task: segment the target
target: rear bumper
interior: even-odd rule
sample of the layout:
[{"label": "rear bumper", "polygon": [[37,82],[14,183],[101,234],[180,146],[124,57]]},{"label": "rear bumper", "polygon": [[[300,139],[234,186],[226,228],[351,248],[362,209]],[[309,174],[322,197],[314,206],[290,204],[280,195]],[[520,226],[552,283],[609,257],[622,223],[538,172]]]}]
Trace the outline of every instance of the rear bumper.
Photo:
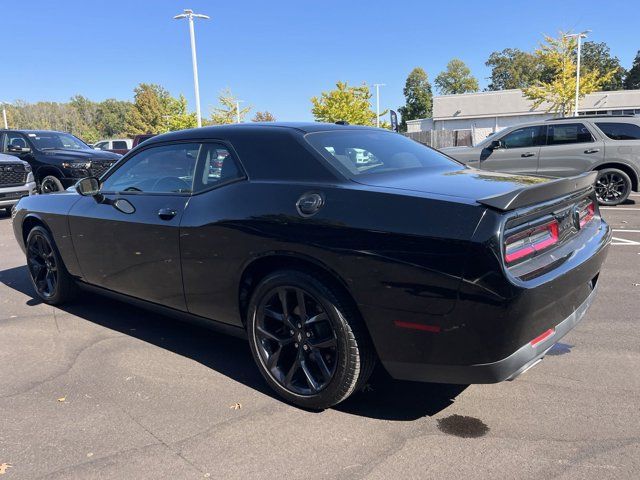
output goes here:
[{"label": "rear bumper", "polygon": [[552,334],[538,343],[524,345],[507,357],[495,362],[464,366],[456,365],[437,365],[397,362],[391,361],[384,364],[390,375],[397,379],[428,382],[463,384],[472,384],[495,383],[507,380],[512,380],[542,359],[548,350],[578,324],[593,301],[598,287],[596,282],[591,292],[581,305],[570,315],[554,327]]}]

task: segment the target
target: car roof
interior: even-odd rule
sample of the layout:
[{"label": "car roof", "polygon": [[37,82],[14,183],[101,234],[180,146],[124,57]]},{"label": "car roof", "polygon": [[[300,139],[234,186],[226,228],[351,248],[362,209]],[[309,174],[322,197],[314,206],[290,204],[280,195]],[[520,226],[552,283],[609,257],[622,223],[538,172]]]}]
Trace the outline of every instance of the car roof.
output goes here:
[{"label": "car roof", "polygon": [[26,134],[32,133],[33,134],[52,133],[69,134],[69,132],[58,131],[52,130],[42,130],[22,129],[2,129],[0,132],[14,132]]},{"label": "car roof", "polygon": [[599,115],[601,116],[582,116],[572,117],[556,118],[545,120],[532,121],[506,127],[504,130],[510,129],[511,130],[532,126],[540,126],[558,124],[562,124],[578,122],[590,122],[595,123],[599,122],[636,123],[640,123],[640,117],[628,115],[626,116]]}]

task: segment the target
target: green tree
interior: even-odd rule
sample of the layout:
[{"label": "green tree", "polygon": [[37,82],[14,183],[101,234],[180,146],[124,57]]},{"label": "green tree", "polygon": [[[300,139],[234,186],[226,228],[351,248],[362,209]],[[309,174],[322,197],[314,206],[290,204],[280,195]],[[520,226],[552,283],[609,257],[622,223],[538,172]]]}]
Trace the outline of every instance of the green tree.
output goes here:
[{"label": "green tree", "polygon": [[611,55],[610,49],[606,43],[602,42],[586,42],[582,45],[581,58],[581,75],[584,68],[587,71],[597,71],[604,75],[609,72],[613,72],[608,80],[600,86],[601,90],[606,91],[619,90],[623,88],[623,82],[625,73],[625,69],[622,67],[618,58]]},{"label": "green tree", "polygon": [[[376,113],[371,109],[370,100],[372,96],[369,87],[365,84],[358,86],[349,86],[347,82],[340,81],[336,83],[336,89],[326,92],[322,92],[320,97],[311,97],[312,106],[312,113],[316,121],[334,123],[338,121],[345,121],[351,124],[373,126],[376,122]],[[380,118],[388,112],[386,110],[380,114]]]},{"label": "green tree", "polygon": [[164,89],[158,85],[141,83],[134,90],[134,102],[127,119],[125,129],[128,135],[133,136],[140,134],[151,133],[157,133],[166,129],[166,122],[165,117],[167,100]]},{"label": "green tree", "polygon": [[275,122],[276,120],[274,116],[268,111],[264,111],[264,112],[259,111],[258,110],[252,119],[252,122]]},{"label": "green tree", "polygon": [[[218,125],[236,123],[238,115],[237,108],[237,97],[234,96],[228,87],[220,92],[218,97],[219,105],[211,109],[211,123]],[[239,109],[240,122],[244,120],[245,116],[249,113],[252,108],[251,106],[247,106]]]},{"label": "green tree", "polygon": [[411,71],[406,80],[403,91],[406,101],[405,105],[398,109],[401,115],[401,122],[400,127],[401,131],[406,131],[406,120],[428,118],[432,116],[432,88],[426,72],[421,67],[416,67]]},{"label": "green tree", "polygon": [[635,58],[631,68],[628,71],[625,77],[624,84],[624,89],[640,89],[640,51],[638,51]]},{"label": "green tree", "polygon": [[165,131],[171,131],[180,130],[197,127],[197,116],[195,112],[189,113],[187,109],[187,105],[186,98],[181,94],[178,99],[170,97],[166,103],[166,108],[164,117],[166,121]]},{"label": "green tree", "polygon": [[[547,111],[558,113],[564,116],[572,111],[575,101],[576,77],[576,54],[577,42],[575,38],[565,36],[561,31],[558,38],[545,37],[545,41],[535,53],[539,62],[552,73],[550,80],[546,81],[538,81],[535,85],[523,89],[525,96],[534,102],[532,107],[536,108],[546,102],[548,106]],[[579,92],[580,97],[598,90],[614,76],[615,72],[614,68],[608,71],[590,70],[586,67],[581,69]]]},{"label": "green tree", "polygon": [[436,78],[434,82],[441,94],[458,94],[472,92],[477,92],[479,88],[477,79],[471,75],[471,71],[462,60],[454,58],[447,65],[446,70],[440,73]]},{"label": "green tree", "polygon": [[491,72],[490,83],[486,90],[522,89],[532,85],[537,81],[541,80],[544,74],[544,69],[534,54],[517,49],[508,48],[498,52],[493,52],[485,63],[486,66],[491,68]]},{"label": "green tree", "polygon": [[126,130],[126,124],[127,118],[132,107],[132,103],[127,101],[122,101],[114,99],[107,99],[97,105],[96,118],[97,127],[102,137],[110,138],[120,136],[124,134]]}]

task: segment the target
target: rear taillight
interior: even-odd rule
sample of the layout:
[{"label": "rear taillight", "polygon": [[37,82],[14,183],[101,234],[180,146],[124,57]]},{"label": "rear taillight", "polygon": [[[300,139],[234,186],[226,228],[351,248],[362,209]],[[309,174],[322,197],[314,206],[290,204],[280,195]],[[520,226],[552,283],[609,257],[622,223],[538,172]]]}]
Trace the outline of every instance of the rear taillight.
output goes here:
[{"label": "rear taillight", "polygon": [[559,228],[558,221],[554,220],[547,223],[526,229],[517,233],[507,236],[504,241],[505,255],[505,260],[507,264],[512,264],[524,260],[557,244],[559,240]]},{"label": "rear taillight", "polygon": [[594,218],[595,214],[595,205],[593,201],[589,199],[588,203],[581,206],[578,211],[580,228],[581,228]]}]

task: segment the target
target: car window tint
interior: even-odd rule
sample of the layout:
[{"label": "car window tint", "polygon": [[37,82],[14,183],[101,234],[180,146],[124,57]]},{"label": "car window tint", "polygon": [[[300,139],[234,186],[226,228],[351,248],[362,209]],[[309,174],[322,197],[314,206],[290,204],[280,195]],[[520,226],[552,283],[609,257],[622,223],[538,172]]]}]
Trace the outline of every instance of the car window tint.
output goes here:
[{"label": "car window tint", "polygon": [[113,149],[128,149],[127,143],[124,141],[113,141]]},{"label": "car window tint", "polygon": [[102,190],[106,192],[145,192],[168,193],[188,193],[192,191],[196,162],[202,145],[196,143],[181,143],[148,148],[142,151],[132,157],[105,180]]},{"label": "car window tint", "polygon": [[548,125],[547,142],[548,145],[553,145],[579,143],[593,142],[593,137],[585,125],[581,123],[562,123],[564,124]]},{"label": "car window tint", "polygon": [[533,127],[526,127],[515,130],[506,135],[501,139],[504,145],[504,148],[510,149],[511,148],[524,148],[539,145],[540,127],[535,126]]},{"label": "car window tint", "polygon": [[202,145],[196,179],[194,187],[194,191],[202,191],[224,182],[235,179],[244,177],[243,173],[227,147],[223,145],[211,143],[207,143]]},{"label": "car window tint", "polygon": [[640,126],[635,124],[612,122],[597,122],[596,125],[608,138],[615,140],[640,140]]},{"label": "car window tint", "polygon": [[2,151],[7,153],[9,145],[17,146],[23,148],[29,147],[26,140],[23,135],[13,132],[6,132],[3,143]]},{"label": "car window tint", "polygon": [[305,136],[306,140],[326,159],[339,170],[349,176],[373,173],[389,172],[410,169],[424,169],[460,167],[455,162],[440,153],[402,135],[389,132],[369,130],[350,130],[340,131],[332,130],[324,132],[310,133]]}]

